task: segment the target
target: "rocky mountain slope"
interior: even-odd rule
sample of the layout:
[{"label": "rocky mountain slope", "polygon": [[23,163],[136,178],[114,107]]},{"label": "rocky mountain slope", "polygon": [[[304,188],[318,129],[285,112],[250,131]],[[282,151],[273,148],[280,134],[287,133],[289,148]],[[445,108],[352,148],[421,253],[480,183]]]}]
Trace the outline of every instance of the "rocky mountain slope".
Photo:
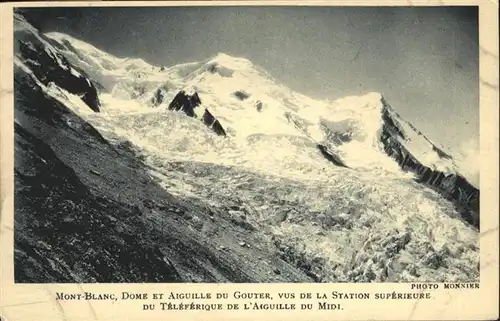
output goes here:
[{"label": "rocky mountain slope", "polygon": [[313,100],[278,84],[269,74],[246,59],[220,54],[207,60],[164,68],[150,65],[140,59],[118,58],[70,36],[57,33],[42,34],[17,13],[15,17],[15,266],[16,282],[353,282],[475,280],[479,277],[479,190],[461,176],[452,156],[440,149],[397,114],[379,93],[330,101]]}]

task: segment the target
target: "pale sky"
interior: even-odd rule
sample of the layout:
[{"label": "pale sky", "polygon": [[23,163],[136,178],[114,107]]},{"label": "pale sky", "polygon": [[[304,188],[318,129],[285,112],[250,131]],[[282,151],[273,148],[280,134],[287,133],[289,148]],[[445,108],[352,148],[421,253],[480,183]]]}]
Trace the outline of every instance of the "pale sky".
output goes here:
[{"label": "pale sky", "polygon": [[361,95],[371,91],[381,92],[392,106],[405,118],[438,144],[443,144],[454,151],[474,147],[479,135],[478,24],[477,7],[227,7],[62,8],[39,8],[29,14],[42,32],[58,31],[71,35],[119,57],[139,57],[152,64],[169,66],[186,62],[206,59],[220,52],[246,58],[265,69],[280,82],[294,90],[314,98],[338,98],[349,95]]}]

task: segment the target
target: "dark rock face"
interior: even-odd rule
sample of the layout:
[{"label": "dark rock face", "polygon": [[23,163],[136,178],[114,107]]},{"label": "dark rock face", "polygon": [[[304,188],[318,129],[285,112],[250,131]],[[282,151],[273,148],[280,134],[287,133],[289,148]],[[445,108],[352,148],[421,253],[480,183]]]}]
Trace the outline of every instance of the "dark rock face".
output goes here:
[{"label": "dark rock face", "polygon": [[176,95],[168,107],[169,110],[179,111],[183,111],[187,116],[191,117],[195,117],[194,108],[198,107],[202,103],[196,91],[192,96],[188,95],[182,90]]},{"label": "dark rock face", "polygon": [[[194,109],[202,104],[197,92],[190,96],[186,94],[185,91],[180,91],[174,98],[170,104],[168,108],[169,110],[182,111],[189,117],[195,117]],[[202,119],[203,123],[210,128],[218,135],[227,137],[227,135],[224,129],[218,120],[212,115],[208,109],[205,109]]]},{"label": "dark rock face", "polygon": [[207,110],[206,108],[203,116],[203,120],[204,124],[211,128],[214,132],[221,136],[225,136],[226,137],[227,135],[225,131],[219,121],[210,113],[208,109]]},{"label": "dark rock face", "polygon": [[[399,142],[397,137],[404,139],[405,136],[391,115],[390,111],[390,107],[386,101],[382,98],[383,107],[382,112],[383,126],[380,139],[383,144],[385,152],[391,157],[395,159],[403,170],[412,172],[417,176],[416,181],[432,188],[441,194],[453,203],[465,221],[479,229],[480,222],[479,209],[480,191],[469,183],[462,175],[446,173],[436,170],[434,170],[424,165],[403,146]],[[451,159],[451,156],[445,153],[437,147],[433,146],[434,151],[436,151],[440,157],[444,158]]]},{"label": "dark rock face", "polygon": [[236,91],[235,93],[234,91],[234,96],[238,98],[238,99],[243,101],[244,100],[245,100],[251,96],[247,93],[242,91]]},{"label": "dark rock face", "polygon": [[261,101],[257,101],[256,106],[257,111],[260,112],[262,111],[263,105]]},{"label": "dark rock face", "polygon": [[317,147],[318,149],[327,160],[334,164],[334,165],[348,168],[348,166],[336,155],[325,146],[321,144],[317,144]]},{"label": "dark rock face", "polygon": [[160,88],[158,88],[151,100],[153,107],[157,107],[159,105],[163,103],[164,99],[163,93],[162,92]]},{"label": "dark rock face", "polygon": [[117,218],[127,216],[132,219],[138,214],[134,208],[127,209],[120,204],[104,198],[100,199],[94,197],[72,169],[62,162],[48,146],[19,125],[15,124],[16,159],[15,174],[16,193],[15,210],[16,214],[15,235],[16,252],[15,259],[15,282],[86,282],[90,281],[103,282],[122,282],[131,281],[139,277],[145,281],[178,282],[182,280],[179,274],[165,255],[158,247],[148,243],[132,234],[115,232],[120,225]]},{"label": "dark rock face", "polygon": [[[107,144],[107,142],[101,134],[92,126],[88,123],[83,121],[73,119],[71,111],[63,105],[49,97],[35,82],[31,77],[21,71],[15,67],[14,75],[15,116],[20,118],[24,115],[34,117],[39,121],[43,122],[52,127],[57,129],[68,126],[68,124],[71,124],[69,128],[74,131],[78,130],[95,139],[100,143]],[[33,102],[37,103],[33,106]]]},{"label": "dark rock face", "polygon": [[22,60],[33,72],[36,77],[45,85],[47,85],[52,82],[62,88],[73,94],[80,96],[83,101],[95,112],[99,112],[100,108],[100,102],[98,96],[97,90],[93,83],[73,66],[68,61],[64,56],[56,52],[49,50],[45,50],[44,45],[33,41],[29,41],[18,40],[19,56]]}]

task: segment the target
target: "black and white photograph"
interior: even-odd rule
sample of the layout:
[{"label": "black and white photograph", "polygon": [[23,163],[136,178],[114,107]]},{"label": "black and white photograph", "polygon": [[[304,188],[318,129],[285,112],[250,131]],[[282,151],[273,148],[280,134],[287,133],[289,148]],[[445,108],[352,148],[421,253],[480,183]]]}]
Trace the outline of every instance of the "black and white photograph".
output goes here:
[{"label": "black and white photograph", "polygon": [[63,7],[19,7],[14,10],[14,279],[17,283],[360,283],[480,282],[479,31],[477,6],[423,6],[419,7],[222,5],[214,6],[101,6]]}]

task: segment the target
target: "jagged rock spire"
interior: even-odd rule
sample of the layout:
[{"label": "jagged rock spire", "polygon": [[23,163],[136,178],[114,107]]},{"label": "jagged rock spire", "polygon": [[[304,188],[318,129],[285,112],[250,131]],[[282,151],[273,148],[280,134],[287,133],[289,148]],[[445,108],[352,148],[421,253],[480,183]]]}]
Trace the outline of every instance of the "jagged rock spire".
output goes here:
[{"label": "jagged rock spire", "polygon": [[[192,117],[197,117],[193,109],[201,105],[201,99],[196,91],[193,95],[189,95],[182,89],[174,98],[167,109],[177,111],[183,111],[187,116]],[[227,136],[226,132],[218,120],[212,115],[208,109],[205,109],[204,113],[201,119],[205,125],[209,127],[217,134],[221,136]]]}]

